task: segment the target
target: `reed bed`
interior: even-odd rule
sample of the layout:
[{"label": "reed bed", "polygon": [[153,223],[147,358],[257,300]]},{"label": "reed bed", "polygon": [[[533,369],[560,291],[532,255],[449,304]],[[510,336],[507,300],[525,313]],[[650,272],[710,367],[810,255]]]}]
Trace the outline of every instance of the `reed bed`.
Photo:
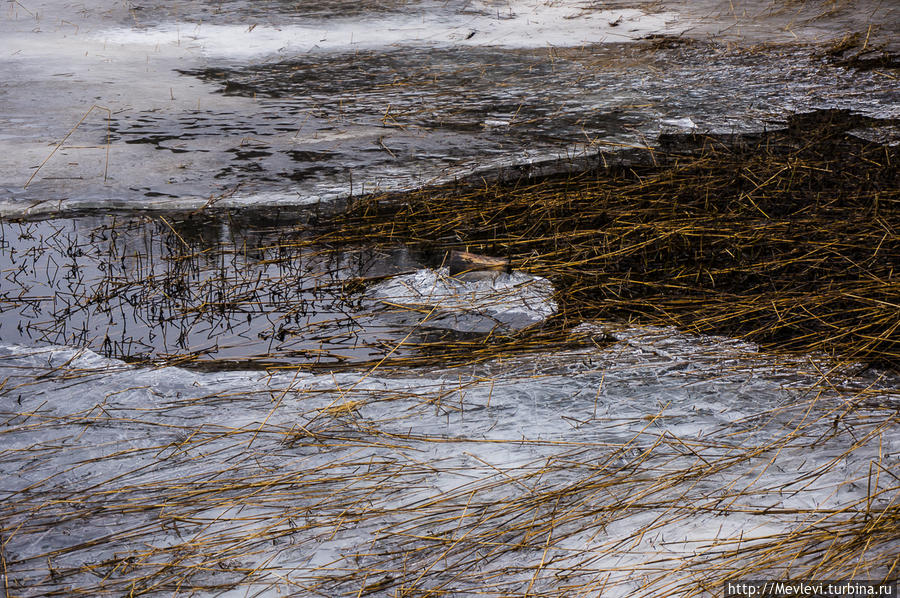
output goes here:
[{"label": "reed bed", "polygon": [[[94,347],[0,348],[0,466],[6,473],[0,493],[0,555],[5,596],[721,596],[723,582],[740,579],[896,579],[900,530],[898,324],[897,148],[862,139],[885,124],[828,110],[792,118],[788,129],[744,137],[667,136],[659,149],[599,155],[595,170],[360,197],[333,213],[252,214],[214,211],[98,221],[91,230],[4,222],[2,242],[15,247],[1,297],[4,311],[21,315],[19,335],[44,334],[35,343]],[[435,308],[388,306],[413,323],[395,326],[367,293],[408,268],[437,267],[454,248],[509,259],[513,268],[550,279],[556,288],[557,314],[526,329],[465,333],[425,327]],[[357,354],[339,356],[337,334],[360,337]],[[141,343],[113,345],[113,332]],[[229,239],[215,231],[227,219]],[[366,322],[382,331],[366,337]]]},{"label": "reed bed", "polygon": [[[105,218],[95,224],[0,222],[0,243],[11,250],[0,298],[0,326],[25,341],[87,346],[117,358],[213,368],[295,366],[330,369],[371,364],[407,366],[479,362],[524,351],[564,349],[587,341],[571,331],[581,322],[597,319],[677,328],[699,334],[723,334],[751,341],[770,351],[818,352],[879,367],[897,368],[900,294],[894,271],[900,251],[896,226],[898,203],[897,147],[866,140],[897,124],[869,119],[837,110],[794,116],[788,128],[754,135],[662,135],[660,147],[599,153],[592,169],[533,178],[508,171],[493,183],[470,181],[395,194],[372,194],[354,198],[344,210],[217,210],[214,203],[198,212]],[[499,326],[487,333],[467,334],[421,327],[412,335],[384,317],[387,310],[403,311],[403,306],[373,303],[367,293],[372,286],[403,272],[440,265],[451,250],[467,250],[509,260],[513,269],[548,278],[556,288],[557,315],[522,332]]]},{"label": "reed bed", "polygon": [[560,313],[554,321],[564,327],[595,318],[673,326],[700,334],[725,334],[755,342],[766,348],[829,354],[891,367],[900,364],[900,291],[894,270],[900,261],[897,226],[900,183],[897,147],[863,140],[852,133],[896,123],[878,122],[837,110],[794,116],[786,130],[747,136],[663,135],[661,150],[632,153],[625,159],[600,154],[598,168],[591,172],[507,183],[450,186],[405,194],[361,197],[350,212],[341,216],[328,242],[399,241],[438,254],[457,248],[509,258],[514,267],[551,279],[559,290]]}]

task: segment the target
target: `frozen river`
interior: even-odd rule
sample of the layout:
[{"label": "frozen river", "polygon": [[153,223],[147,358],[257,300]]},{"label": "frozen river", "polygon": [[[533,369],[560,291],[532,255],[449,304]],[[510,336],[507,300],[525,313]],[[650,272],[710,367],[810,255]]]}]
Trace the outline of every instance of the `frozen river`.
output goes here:
[{"label": "frozen river", "polygon": [[660,133],[748,133],[781,127],[794,112],[836,108],[883,120],[863,133],[879,140],[898,139],[897,68],[854,68],[827,52],[845,31],[859,32],[866,45],[896,49],[900,11],[882,2],[828,8],[817,2],[598,2],[531,0],[244,2],[117,3],[15,0],[5,3],[0,26],[0,571],[4,596],[720,596],[724,580],[742,578],[878,579],[896,573],[900,451],[897,376],[816,355],[782,357],[737,340],[607,322],[571,322],[572,347],[465,365],[401,366],[427,348],[514,333],[553,318],[560,306],[552,281],[520,271],[454,278],[435,255],[397,243],[332,250],[313,238],[318,217],[365,193],[579,170],[657,148]]},{"label": "frozen river", "polygon": [[[2,93],[0,152],[0,214],[42,213],[83,208],[194,208],[202,206],[305,204],[369,191],[413,188],[429,182],[496,176],[498,168],[514,168],[514,173],[580,169],[623,147],[652,147],[660,131],[743,132],[780,126],[788,114],[822,108],[847,108],[869,116],[898,117],[895,82],[888,73],[839,67],[803,44],[784,44],[772,52],[747,50],[771,41],[821,41],[865,25],[866,11],[839,11],[827,20],[810,9],[779,10],[761,5],[741,17],[712,2],[643,9],[623,3],[456,0],[448,2],[326,2],[304,10],[288,2],[186,2],[171,6],[137,3],[8,2],[0,26]],[[870,43],[881,42],[898,18],[895,9],[882,8]]]}]

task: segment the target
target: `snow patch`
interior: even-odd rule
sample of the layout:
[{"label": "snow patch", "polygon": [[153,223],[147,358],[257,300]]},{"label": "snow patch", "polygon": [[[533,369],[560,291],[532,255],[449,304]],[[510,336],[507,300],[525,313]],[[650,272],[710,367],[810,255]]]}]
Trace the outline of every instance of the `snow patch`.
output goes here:
[{"label": "snow patch", "polygon": [[574,1],[556,2],[522,0],[497,6],[490,3],[475,3],[467,11],[450,14],[430,13],[417,18],[403,15],[366,20],[337,19],[313,21],[302,25],[260,26],[179,23],[169,22],[147,29],[117,28],[100,32],[94,36],[107,43],[152,46],[164,45],[199,50],[208,57],[240,59],[271,54],[299,54],[311,52],[346,52],[361,49],[376,49],[394,46],[490,46],[509,48],[572,47],[598,43],[635,41],[649,34],[667,32],[667,23],[675,17],[674,13],[648,14],[638,9],[600,10],[585,8]]}]

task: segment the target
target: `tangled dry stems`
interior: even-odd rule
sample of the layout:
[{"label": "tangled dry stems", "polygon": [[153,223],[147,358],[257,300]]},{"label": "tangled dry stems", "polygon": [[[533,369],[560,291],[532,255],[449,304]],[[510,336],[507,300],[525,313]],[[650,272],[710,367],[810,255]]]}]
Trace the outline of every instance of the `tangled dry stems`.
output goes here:
[{"label": "tangled dry stems", "polygon": [[897,225],[900,180],[897,148],[864,141],[848,131],[873,126],[871,121],[835,110],[794,117],[788,130],[731,139],[713,136],[669,137],[661,152],[649,152],[640,164],[619,164],[585,174],[478,187],[430,189],[399,196],[363,197],[329,240],[357,243],[367,240],[401,241],[437,254],[458,248],[511,258],[513,266],[551,279],[559,289],[560,313],[556,320],[565,326],[592,318],[628,320],[703,333],[735,335],[767,347],[829,354],[896,367],[900,362],[900,290],[894,270],[900,259]]},{"label": "tangled dry stems", "polygon": [[[25,463],[24,472],[78,449],[79,438],[113,428],[146,430],[142,440],[85,460],[71,459],[68,468],[18,491],[1,505],[6,565],[11,571],[9,596],[179,595],[240,589],[256,596],[275,589],[290,595],[353,596],[527,595],[553,597],[597,595],[716,596],[727,579],[770,577],[843,579],[850,577],[889,578],[897,574],[898,460],[877,448],[897,430],[897,393],[874,388],[837,389],[837,373],[829,373],[794,402],[774,407],[694,438],[660,430],[656,424],[670,417],[665,407],[633,420],[613,412],[578,420],[572,430],[633,429],[618,441],[491,437],[429,431],[430,413],[460,416],[490,407],[493,385],[509,384],[509,377],[461,379],[458,386],[429,383],[405,391],[340,383],[316,389],[283,378],[260,392],[185,396],[164,395],[134,411],[109,394],[99,406],[78,412],[29,411],[9,415],[2,434],[19,446],[0,452],[3,461]],[[244,425],[194,424],[182,418],[194,408],[234,405],[235,401],[265,409],[289,408],[291,418]],[[15,392],[86,383],[110,372],[70,367],[15,385]],[[531,455],[525,462],[500,463],[485,449]],[[816,452],[824,457],[795,471],[786,461]],[[21,434],[44,430],[46,439],[33,446],[20,446]],[[757,365],[737,363],[718,375],[742,377]],[[93,481],[70,487],[63,480],[80,473]],[[43,535],[50,534],[53,548],[39,548]],[[738,517],[742,530],[721,528]],[[459,454],[435,452],[449,443]]]},{"label": "tangled dry stems", "polygon": [[[636,419],[602,415],[572,422],[573,429],[639,428],[620,442],[495,438],[415,431],[430,416],[461,417],[490,407],[494,383],[504,385],[507,374],[475,376],[450,387],[385,390],[345,381],[315,391],[282,381],[262,391],[149,397],[138,412],[114,406],[117,391],[83,412],[49,413],[40,406],[4,408],[2,435],[15,440],[36,432],[55,439],[1,450],[0,458],[28,473],[77,449],[83,434],[109,429],[146,429],[148,441],[86,458],[7,497],[0,507],[7,595],[160,595],[279,588],[294,595],[399,596],[481,595],[576,596],[618,591],[638,596],[700,596],[719,593],[726,579],[773,576],[801,578],[896,577],[899,480],[896,459],[872,448],[896,432],[897,391],[842,387],[837,373],[826,371],[802,398],[694,439],[655,429],[668,416],[664,408]],[[350,246],[405,244],[436,263],[452,248],[510,257],[515,267],[553,279],[561,311],[550,321],[522,332],[413,343],[414,352],[376,363],[383,367],[490,363],[587,342],[611,343],[596,334],[573,338],[573,327],[590,318],[741,336],[770,349],[830,353],[844,359],[897,367],[898,325],[897,149],[860,140],[849,132],[875,123],[829,111],[793,120],[789,130],[738,139],[670,137],[662,151],[648,153],[586,173],[475,187],[463,185],[358,199],[347,212],[326,217],[291,238],[243,246],[287,280],[295,250],[335,256]],[[175,214],[158,228],[178,250],[161,279],[142,269],[109,294],[165,287],[175,299],[188,293],[204,251]],[[69,360],[31,378],[3,382],[4,404],[111,373],[79,369]],[[230,405],[257,401],[263,415],[247,425],[197,424],[181,418],[180,409]],[[667,534],[685,524],[725,520],[740,517],[757,531],[746,536],[704,530],[675,539]],[[495,466],[477,451],[485,445],[511,451],[537,445],[550,452],[523,464]],[[768,478],[788,452],[828,455],[799,476]],[[86,486],[57,485],[53,478],[122,462],[130,468]],[[180,305],[182,317],[223,316],[228,297]],[[327,562],[297,565],[338,539],[354,546]],[[47,549],[10,540],[75,533],[73,539]],[[210,290],[252,295],[260,276],[229,287],[225,277]],[[335,281],[347,299],[363,293],[372,280]],[[116,523],[108,533],[78,536],[77,529],[94,521]],[[830,477],[844,464],[863,462],[867,468],[837,483]],[[467,458],[435,457],[434,447],[454,443]],[[293,405],[292,423],[274,420],[285,401]],[[430,484],[437,475],[456,477],[439,492]],[[180,467],[212,460],[212,466],[192,472]],[[197,365],[197,357],[187,353],[172,360]],[[789,374],[801,366],[785,361],[777,366]]]}]

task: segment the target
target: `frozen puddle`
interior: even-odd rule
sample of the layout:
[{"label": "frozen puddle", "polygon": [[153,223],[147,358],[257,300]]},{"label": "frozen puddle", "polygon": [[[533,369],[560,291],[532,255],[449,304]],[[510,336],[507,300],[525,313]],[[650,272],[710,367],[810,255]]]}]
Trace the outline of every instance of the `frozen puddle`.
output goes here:
[{"label": "frozen puddle", "polygon": [[555,313],[558,307],[553,299],[554,288],[548,280],[520,272],[471,273],[452,277],[446,267],[435,270],[426,268],[413,273],[395,277],[374,286],[369,294],[384,306],[401,309],[400,314],[407,314],[424,327],[444,327],[467,332],[488,331],[498,327],[517,329],[542,321]]},{"label": "frozen puddle", "polygon": [[746,344],[655,329],[593,330],[621,339],[605,348],[489,363],[483,367],[383,375],[376,371],[326,374],[238,372],[208,374],[172,368],[135,368],[81,349],[5,346],[0,349],[0,466],[5,473],[0,491],[0,515],[10,595],[171,595],[190,590],[194,596],[363,595],[384,597],[432,592],[446,595],[639,596],[719,595],[727,577],[881,577],[900,549],[895,523],[900,458],[896,381],[856,378],[824,362],[757,355]]}]

